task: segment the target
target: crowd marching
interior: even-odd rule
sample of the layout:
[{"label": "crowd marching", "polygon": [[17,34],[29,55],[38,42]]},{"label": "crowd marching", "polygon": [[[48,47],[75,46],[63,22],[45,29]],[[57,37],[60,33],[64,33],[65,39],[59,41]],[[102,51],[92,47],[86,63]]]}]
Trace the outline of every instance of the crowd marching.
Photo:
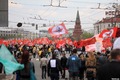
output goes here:
[{"label": "crowd marching", "polygon": [[[35,72],[35,66],[33,62],[32,63],[32,58],[39,58],[40,63],[40,67],[42,70],[42,76],[41,74],[42,79],[47,79],[45,78],[50,76],[50,79],[53,80],[59,80],[60,76],[58,75],[61,75],[63,79],[67,79],[66,74],[66,70],[68,70],[69,74],[69,80],[83,80],[86,78],[89,80],[119,80],[120,76],[120,54],[120,38],[118,38],[117,42],[113,45],[113,49],[111,50],[107,49],[103,51],[99,52],[91,51],[86,52],[85,49],[85,47],[80,47],[82,48],[78,49],[72,45],[65,44],[65,47],[62,47],[62,46],[59,48],[56,47],[56,44],[40,45],[36,45],[32,46],[16,44],[14,45],[8,45],[7,47],[8,49],[17,61],[18,63],[23,64],[24,64],[24,68],[21,70],[16,71],[12,74],[16,74],[16,80],[31,80],[31,70],[33,70],[33,76]],[[0,65],[0,73],[1,73],[4,66],[1,62]],[[69,57],[66,57],[66,53],[67,55],[69,52]],[[52,58],[49,60],[48,61],[48,56]],[[38,80],[35,77],[34,75],[34,80]],[[58,56],[62,55],[62,57],[61,58]]]}]

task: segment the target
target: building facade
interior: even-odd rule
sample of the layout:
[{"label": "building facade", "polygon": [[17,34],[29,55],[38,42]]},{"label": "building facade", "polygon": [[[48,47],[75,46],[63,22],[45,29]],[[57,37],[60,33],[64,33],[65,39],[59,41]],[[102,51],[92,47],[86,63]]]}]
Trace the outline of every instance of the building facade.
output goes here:
[{"label": "building facade", "polygon": [[118,17],[108,17],[110,18],[106,17],[108,18],[104,18],[100,21],[97,21],[94,25],[94,35],[99,34],[105,29],[109,30],[114,27],[116,27],[120,28],[120,18]]},{"label": "building facade", "polygon": [[8,27],[8,0],[0,0],[0,27]]},{"label": "building facade", "polygon": [[32,34],[30,34],[32,33],[28,31],[24,31],[23,29],[14,28],[4,27],[0,27],[0,37],[10,37],[14,36],[16,38],[29,39],[30,39]]},{"label": "building facade", "polygon": [[79,14],[79,10],[77,10],[77,14],[75,24],[75,26],[74,30],[73,35],[74,38],[80,37],[83,32],[82,32],[80,20]]}]

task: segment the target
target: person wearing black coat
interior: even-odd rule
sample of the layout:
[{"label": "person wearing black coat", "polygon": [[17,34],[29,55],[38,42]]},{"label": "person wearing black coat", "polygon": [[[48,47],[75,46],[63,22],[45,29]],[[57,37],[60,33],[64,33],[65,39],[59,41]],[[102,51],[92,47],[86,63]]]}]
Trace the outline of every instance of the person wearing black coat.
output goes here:
[{"label": "person wearing black coat", "polygon": [[52,55],[52,59],[49,60],[48,65],[48,78],[50,75],[51,80],[59,80],[59,70],[61,73],[62,76],[62,70],[61,65],[59,59],[55,58],[57,57],[56,53],[53,53]]},{"label": "person wearing black coat", "polygon": [[97,71],[98,80],[119,80],[120,78],[120,49],[114,49],[116,50],[112,50],[111,53],[111,60],[112,58],[111,62],[110,62],[99,67],[98,72]]},{"label": "person wearing black coat", "polygon": [[82,65],[79,70],[79,74],[80,80],[83,80],[84,78],[84,72],[86,69],[85,65],[85,61],[83,53],[79,54],[78,56],[81,60],[81,65]]},{"label": "person wearing black coat", "polygon": [[65,55],[65,53],[63,53],[63,57],[61,58],[61,62],[62,70],[64,71],[62,77],[63,78],[65,78],[65,71],[67,59]]}]

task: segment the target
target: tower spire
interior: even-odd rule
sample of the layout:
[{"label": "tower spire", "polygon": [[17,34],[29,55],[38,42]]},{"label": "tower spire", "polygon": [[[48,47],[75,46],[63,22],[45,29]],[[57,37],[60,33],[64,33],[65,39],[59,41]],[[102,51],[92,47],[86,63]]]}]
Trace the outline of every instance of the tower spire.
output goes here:
[{"label": "tower spire", "polygon": [[79,7],[77,7],[77,11],[76,22],[80,22],[79,11]]},{"label": "tower spire", "polygon": [[80,19],[79,12],[79,8],[77,8],[77,12],[76,19],[75,26],[74,30],[73,35],[75,38],[80,37],[83,32],[82,31],[81,26],[80,22],[81,24]]}]

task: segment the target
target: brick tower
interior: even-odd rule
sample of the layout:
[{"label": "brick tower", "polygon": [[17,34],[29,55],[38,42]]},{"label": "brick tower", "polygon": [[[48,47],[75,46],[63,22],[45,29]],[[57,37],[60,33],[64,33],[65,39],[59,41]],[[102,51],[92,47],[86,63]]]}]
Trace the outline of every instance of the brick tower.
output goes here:
[{"label": "brick tower", "polygon": [[83,33],[81,29],[81,26],[79,14],[79,8],[77,11],[76,21],[75,22],[75,26],[74,30],[73,35],[74,38],[81,37],[79,36]]}]

